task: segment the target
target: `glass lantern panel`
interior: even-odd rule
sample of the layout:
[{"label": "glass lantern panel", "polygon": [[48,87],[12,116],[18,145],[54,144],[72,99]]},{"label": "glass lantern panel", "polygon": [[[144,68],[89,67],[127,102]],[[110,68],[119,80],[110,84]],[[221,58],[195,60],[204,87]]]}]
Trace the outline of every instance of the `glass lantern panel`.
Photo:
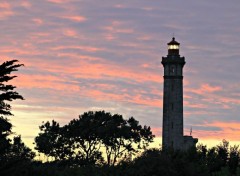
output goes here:
[{"label": "glass lantern panel", "polygon": [[177,45],[169,45],[168,49],[179,49],[179,46]]}]

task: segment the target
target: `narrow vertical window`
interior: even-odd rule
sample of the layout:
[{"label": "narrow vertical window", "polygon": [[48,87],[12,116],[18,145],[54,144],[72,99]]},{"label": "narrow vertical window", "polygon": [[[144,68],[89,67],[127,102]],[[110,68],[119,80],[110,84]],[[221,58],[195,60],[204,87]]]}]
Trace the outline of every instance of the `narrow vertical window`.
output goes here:
[{"label": "narrow vertical window", "polygon": [[173,92],[174,90],[174,83],[172,81],[172,87],[171,88]]},{"label": "narrow vertical window", "polygon": [[171,143],[172,149],[173,147],[173,140]]},{"label": "narrow vertical window", "polygon": [[173,121],[172,123],[172,130],[173,128]]},{"label": "narrow vertical window", "polygon": [[171,107],[173,111],[174,107],[173,103],[172,102]]}]

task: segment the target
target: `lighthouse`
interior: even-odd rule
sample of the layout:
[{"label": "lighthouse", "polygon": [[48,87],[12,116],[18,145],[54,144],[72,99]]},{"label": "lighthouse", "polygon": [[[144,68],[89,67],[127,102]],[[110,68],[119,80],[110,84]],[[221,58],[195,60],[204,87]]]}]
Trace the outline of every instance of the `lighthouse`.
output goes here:
[{"label": "lighthouse", "polygon": [[184,132],[183,104],[183,68],[185,64],[185,58],[180,56],[179,51],[180,43],[176,41],[174,37],[168,44],[168,53],[166,57],[162,57],[162,64],[164,68],[164,72],[163,101],[163,117],[162,140],[162,144],[163,150],[167,149],[180,150],[185,150],[196,145],[197,140],[191,136],[184,136]]}]

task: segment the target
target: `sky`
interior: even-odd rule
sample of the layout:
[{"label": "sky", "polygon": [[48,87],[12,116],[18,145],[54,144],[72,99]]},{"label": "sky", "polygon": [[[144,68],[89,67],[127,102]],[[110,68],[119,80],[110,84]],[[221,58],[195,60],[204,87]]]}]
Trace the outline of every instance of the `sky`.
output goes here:
[{"label": "sky", "polygon": [[239,143],[240,139],[240,35],[240,0],[227,1],[223,0],[214,1],[204,0],[198,1],[186,0],[182,1],[172,0],[75,0],[0,0],[0,60],[2,64],[5,60],[18,59],[24,66],[15,73],[18,77],[10,83],[17,86],[17,90],[26,100],[12,102],[14,116],[10,118],[14,126],[13,131],[22,136],[23,140],[30,145],[34,142],[34,138],[40,132],[38,127],[44,122],[54,119],[63,125],[84,112],[90,111],[104,110],[108,112],[122,114],[126,119],[132,116],[143,125],[151,126],[153,132],[161,142],[163,91],[163,67],[161,63],[162,56],[167,56],[167,43],[172,40],[173,34],[180,45],[180,55],[185,57],[186,63],[184,67],[184,131],[187,136],[192,126],[193,131],[192,135],[205,144],[218,144],[223,139]]}]

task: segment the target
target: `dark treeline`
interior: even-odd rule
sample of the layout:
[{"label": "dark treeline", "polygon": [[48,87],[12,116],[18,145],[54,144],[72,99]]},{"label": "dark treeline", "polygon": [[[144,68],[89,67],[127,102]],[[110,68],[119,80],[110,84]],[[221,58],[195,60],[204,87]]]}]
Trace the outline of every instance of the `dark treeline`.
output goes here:
[{"label": "dark treeline", "polygon": [[37,152],[46,157],[46,159],[36,160],[36,154],[22,142],[21,137],[12,132],[12,125],[8,117],[12,116],[11,109],[11,105],[6,102],[24,98],[15,91],[15,87],[6,83],[16,77],[10,74],[22,66],[17,60],[13,60],[3,63],[0,67],[0,148],[0,175],[3,176],[103,176],[203,176],[231,176],[240,175],[239,163],[240,155],[240,151],[238,146],[229,146],[228,142],[224,140],[218,145],[208,149],[207,146],[200,145],[187,151],[162,151],[161,148],[149,149],[147,148],[154,138],[150,127],[140,125],[139,122],[132,117],[125,119],[120,114],[112,114],[104,111],[86,112],[79,116],[79,118],[71,120],[68,124],[61,126],[57,121],[45,122],[39,127],[40,131],[35,138],[35,148]]}]

